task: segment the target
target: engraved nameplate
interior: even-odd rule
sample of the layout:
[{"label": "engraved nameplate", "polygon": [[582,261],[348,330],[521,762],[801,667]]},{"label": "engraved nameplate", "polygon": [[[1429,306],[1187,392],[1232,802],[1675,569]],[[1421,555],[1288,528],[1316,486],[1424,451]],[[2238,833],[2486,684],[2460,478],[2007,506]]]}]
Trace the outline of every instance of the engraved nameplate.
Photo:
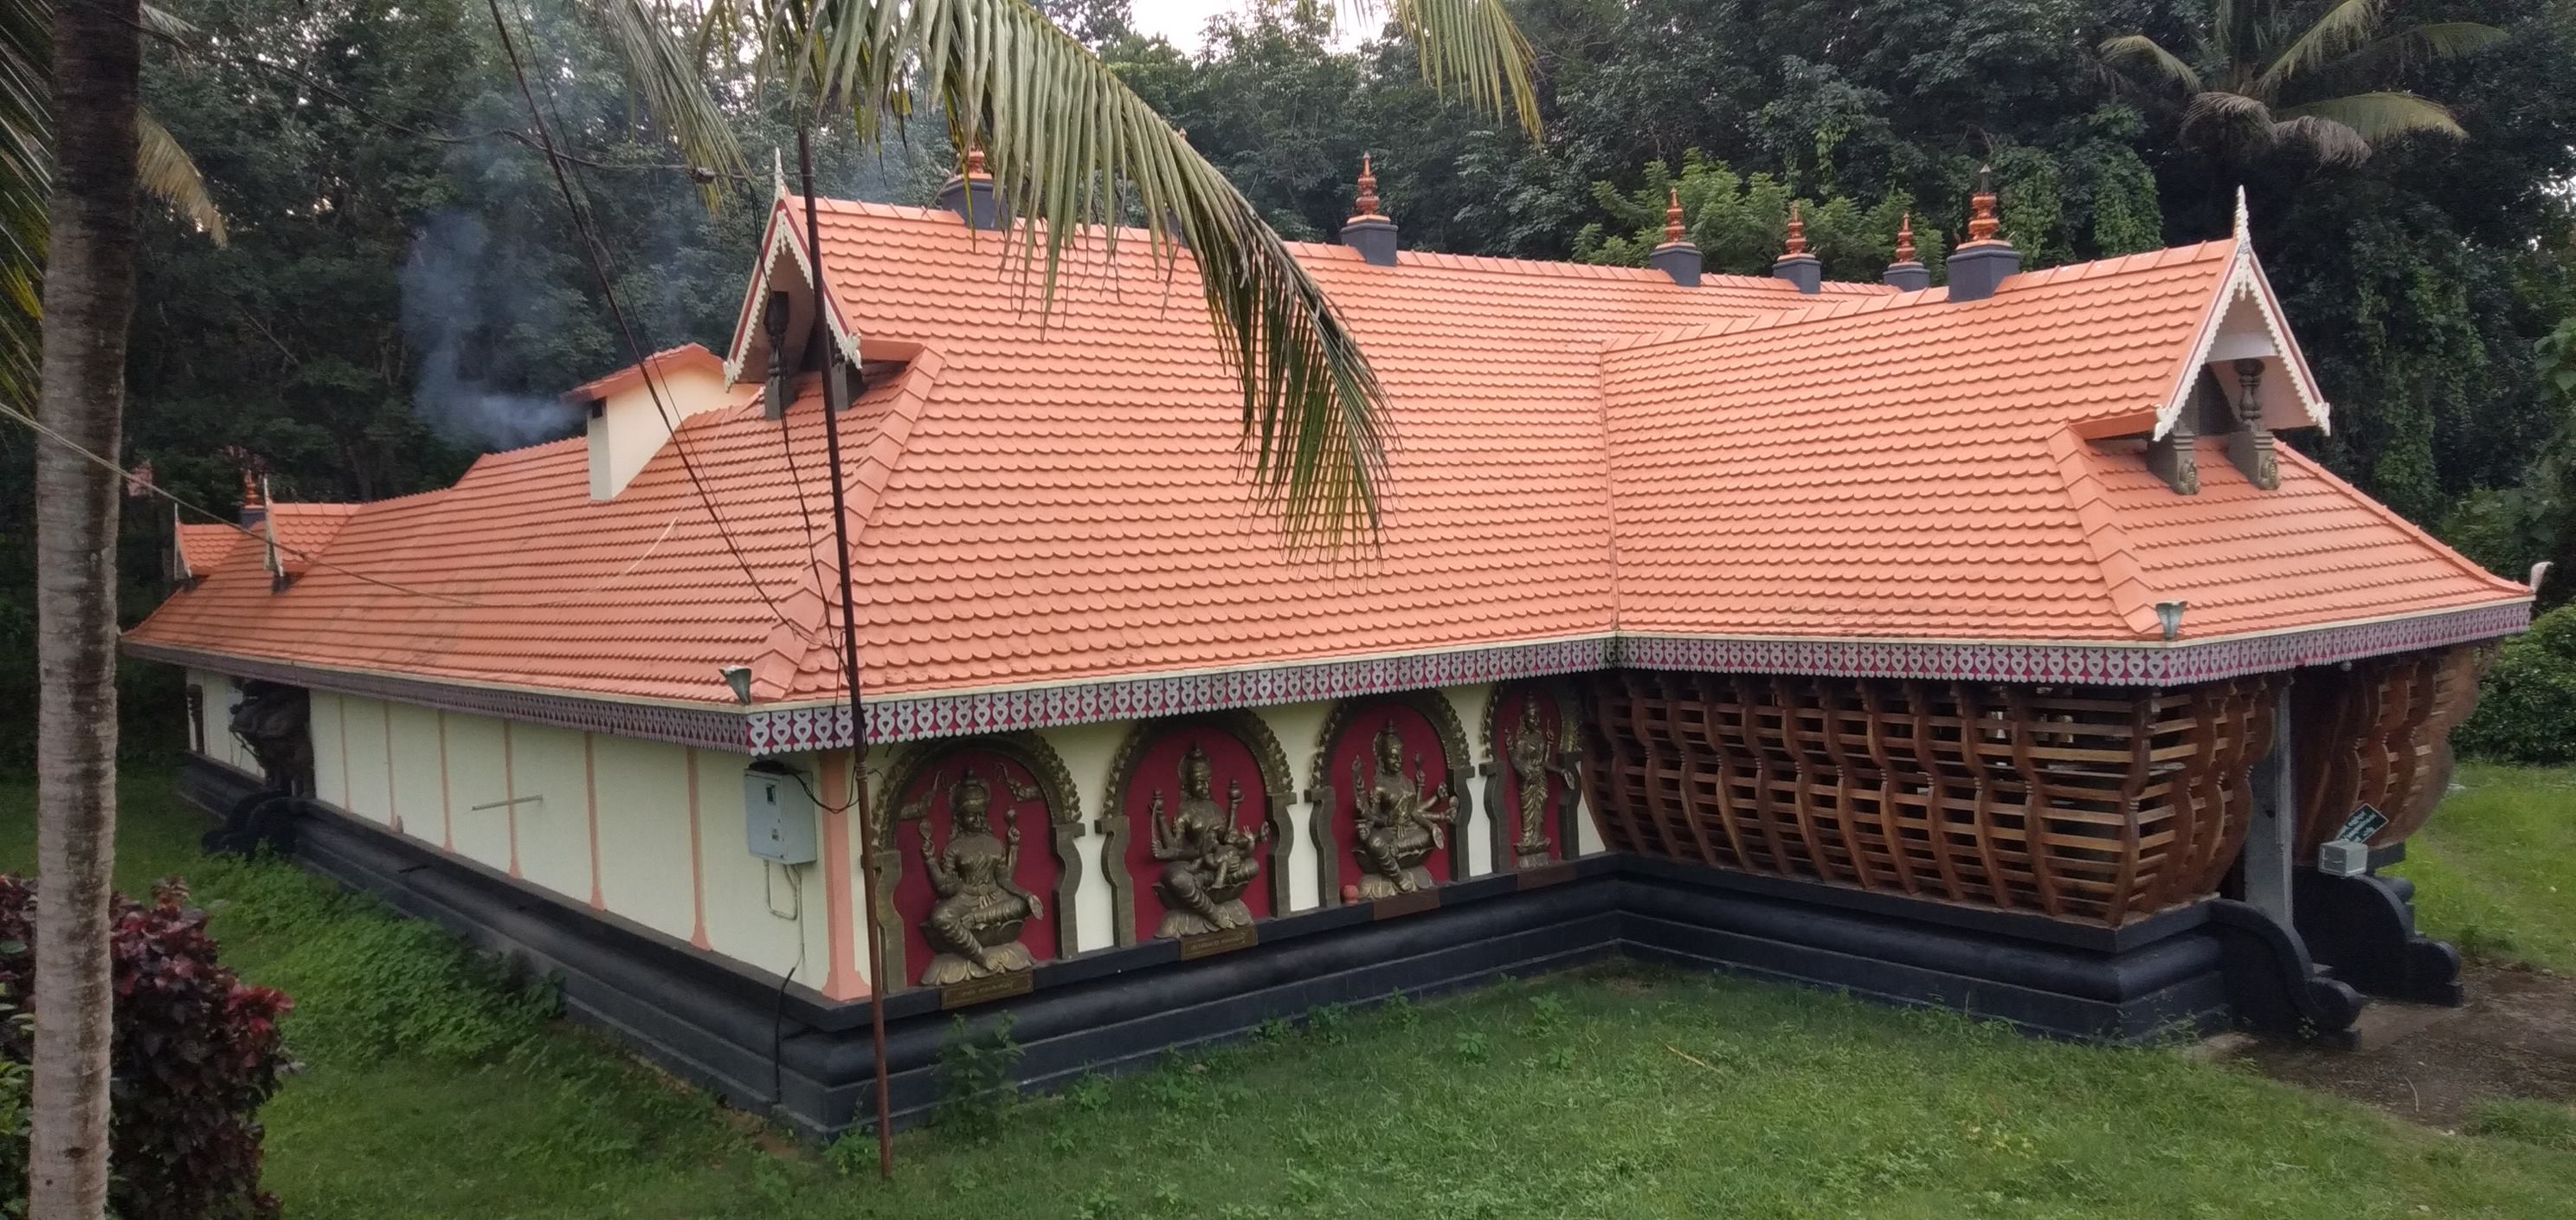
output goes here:
[{"label": "engraved nameplate", "polygon": [[1529,890],[1564,883],[1572,880],[1575,875],[1575,865],[1569,861],[1559,861],[1517,872],[1517,890]]},{"label": "engraved nameplate", "polygon": [[1191,960],[1248,948],[1258,943],[1258,925],[1245,925],[1178,938],[1181,960]]},{"label": "engraved nameplate", "polygon": [[939,993],[942,1009],[952,1009],[1028,993],[1033,985],[1032,975],[1025,971],[993,975],[941,988]]},{"label": "engraved nameplate", "polygon": [[1439,890],[1427,888],[1374,900],[1374,919],[1382,920],[1437,909],[1441,904]]}]

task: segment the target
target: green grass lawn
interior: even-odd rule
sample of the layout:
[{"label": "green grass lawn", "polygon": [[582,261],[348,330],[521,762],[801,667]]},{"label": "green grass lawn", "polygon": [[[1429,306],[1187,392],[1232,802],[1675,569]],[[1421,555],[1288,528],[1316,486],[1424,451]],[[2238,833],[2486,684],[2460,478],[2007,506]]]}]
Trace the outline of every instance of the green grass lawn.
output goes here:
[{"label": "green grass lawn", "polygon": [[2427,826],[2408,842],[2409,859],[2390,872],[2416,880],[2419,928],[2428,934],[2453,941],[2469,955],[2520,961],[2576,973],[2576,770],[2513,768],[2469,763],[2461,767],[2456,782],[2464,789],[2450,796]]},{"label": "green grass lawn", "polygon": [[[937,1127],[901,1136],[894,1184],[874,1180],[872,1143],[807,1153],[622,1059],[602,1040],[554,1021],[431,928],[396,920],[288,866],[209,862],[194,856],[197,824],[155,775],[130,775],[119,873],[130,889],[184,871],[210,906],[229,961],[298,997],[289,1040],[308,1066],[268,1109],[268,1180],[295,1217],[1401,1217],[2268,1217],[2576,1217],[2576,1154],[2554,1109],[2449,1136],[2164,1050],[2113,1050],[2040,1043],[1944,1014],[1896,1012],[1802,990],[1622,966],[1518,982],[1438,1004],[1316,1014],[1240,1046],[1010,1108],[985,1137]],[[2474,810],[2413,863],[2440,918],[2438,867],[2481,880],[2481,917],[2532,951],[2565,951],[2567,927],[2533,912],[2547,867],[2488,841],[2481,826],[2555,832],[2560,873],[2573,860],[2564,825],[2519,803],[2561,803],[2569,775],[2473,771]],[[30,859],[29,789],[0,783],[0,866]]]}]

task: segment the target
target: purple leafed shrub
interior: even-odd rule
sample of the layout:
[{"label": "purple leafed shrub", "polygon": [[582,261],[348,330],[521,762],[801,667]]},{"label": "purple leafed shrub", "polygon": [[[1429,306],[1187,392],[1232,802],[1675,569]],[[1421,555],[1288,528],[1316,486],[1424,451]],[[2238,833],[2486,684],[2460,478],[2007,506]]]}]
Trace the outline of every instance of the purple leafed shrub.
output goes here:
[{"label": "purple leafed shrub", "polygon": [[[278,1216],[279,1202],[260,1188],[263,1129],[255,1116],[291,1065],[282,1048],[279,1020],[293,1005],[281,991],[246,985],[219,962],[204,911],[188,907],[185,885],[174,879],[156,886],[149,905],[120,896],[112,899],[113,1016],[110,1210],[119,1217],[179,1220],[240,1220]],[[25,1014],[41,981],[34,978],[35,883],[0,875],[0,983],[7,1004]],[[24,1199],[26,1159],[23,1128],[0,1134],[9,1144],[0,1157],[0,1198]],[[21,1017],[0,1023],[0,1061],[25,1065],[32,1055],[32,1025]]]}]

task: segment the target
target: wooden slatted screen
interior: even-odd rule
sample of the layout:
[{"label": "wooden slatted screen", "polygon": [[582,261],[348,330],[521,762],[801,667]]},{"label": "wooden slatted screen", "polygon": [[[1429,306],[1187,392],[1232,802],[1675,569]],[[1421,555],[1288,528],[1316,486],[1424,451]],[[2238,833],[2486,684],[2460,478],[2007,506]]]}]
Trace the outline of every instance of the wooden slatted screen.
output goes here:
[{"label": "wooden slatted screen", "polygon": [[2296,728],[2292,736],[2298,770],[2300,859],[2308,859],[2364,803],[2375,806],[2391,820],[2371,841],[2380,847],[2403,841],[2423,825],[2448,788],[2454,764],[2448,741],[2451,731],[2475,709],[2480,675],[2494,654],[2488,645],[2460,645],[2448,649],[2367,659],[2346,666],[2301,670],[2291,689]]},{"label": "wooden slatted screen", "polygon": [[2162,692],[1623,670],[1594,681],[1592,797],[1608,847],[1699,864],[2049,915],[2106,926],[2211,894],[2240,847],[2252,812],[2247,770],[2269,747],[2277,678],[2249,678]]}]

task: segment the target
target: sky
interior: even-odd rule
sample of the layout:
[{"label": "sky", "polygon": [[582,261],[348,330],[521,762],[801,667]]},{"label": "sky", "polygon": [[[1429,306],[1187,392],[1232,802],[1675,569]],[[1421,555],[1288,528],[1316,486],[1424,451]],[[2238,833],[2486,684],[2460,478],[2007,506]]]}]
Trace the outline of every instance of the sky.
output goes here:
[{"label": "sky", "polygon": [[1160,35],[1185,52],[1199,49],[1204,25],[1209,17],[1238,8],[1241,0],[1132,0],[1131,19],[1137,31],[1149,35]]}]

